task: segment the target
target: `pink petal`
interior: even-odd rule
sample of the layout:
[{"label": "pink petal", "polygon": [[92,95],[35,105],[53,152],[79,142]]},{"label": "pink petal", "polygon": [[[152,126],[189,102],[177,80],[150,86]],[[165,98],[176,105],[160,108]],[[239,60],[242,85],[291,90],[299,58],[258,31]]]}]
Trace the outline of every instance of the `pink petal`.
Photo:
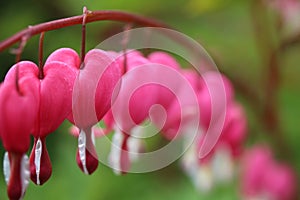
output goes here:
[{"label": "pink petal", "polygon": [[15,81],[11,82],[7,80],[1,87],[0,96],[0,126],[2,137],[3,144],[6,150],[10,152],[15,152],[24,153],[28,150],[30,143],[30,133],[32,129],[37,116],[38,107],[39,101],[35,93],[37,89],[36,85],[33,84],[29,78],[24,78],[19,81],[19,85],[21,94],[20,95],[16,89]]},{"label": "pink petal", "polygon": [[242,170],[242,177],[243,191],[247,196],[251,196],[259,194],[263,192],[264,186],[263,179],[265,173],[270,169],[273,164],[272,155],[269,149],[265,147],[264,147],[259,146],[254,148],[247,152],[243,161]]},{"label": "pink petal", "polygon": [[20,79],[24,77],[33,78],[31,79],[35,79],[37,78],[39,73],[38,68],[35,63],[34,63],[30,61],[22,61],[20,62],[19,62],[10,68],[10,69],[7,73],[5,77],[5,82],[8,81],[13,82],[15,81],[16,69],[17,65],[19,68],[19,75],[18,73],[19,79]]},{"label": "pink petal", "polygon": [[148,58],[150,62],[164,65],[172,68],[175,69],[179,70],[180,68],[180,66],[174,58],[167,53],[163,52],[157,52],[159,51],[155,52],[154,52],[148,55]]},{"label": "pink petal", "polygon": [[57,50],[50,54],[45,63],[45,65],[46,65],[51,62],[55,61],[62,62],[72,67],[73,68],[78,70],[81,64],[80,59],[77,53],[77,52],[72,49],[68,48],[61,48]]},{"label": "pink petal", "polygon": [[295,198],[296,186],[296,176],[292,169],[288,166],[282,164],[278,164],[276,165],[275,165],[271,168],[267,170],[265,175],[264,177],[265,191],[269,193],[274,199],[281,200],[289,200],[293,199],[294,196]]}]

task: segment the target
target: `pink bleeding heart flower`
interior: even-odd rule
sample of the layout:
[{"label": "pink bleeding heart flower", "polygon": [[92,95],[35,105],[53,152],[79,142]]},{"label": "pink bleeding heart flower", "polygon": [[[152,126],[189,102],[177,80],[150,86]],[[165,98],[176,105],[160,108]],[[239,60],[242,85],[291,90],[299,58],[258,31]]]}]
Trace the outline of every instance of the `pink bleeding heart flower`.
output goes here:
[{"label": "pink bleeding heart flower", "polygon": [[294,198],[296,190],[296,183],[295,174],[293,170],[288,166],[284,164],[279,163],[275,161],[270,150],[266,147],[262,146],[256,146],[246,152],[245,156],[242,163],[242,177],[241,177],[243,189],[243,195],[247,198],[260,198],[279,200],[290,200]]},{"label": "pink bleeding heart flower", "polygon": [[[136,68],[149,64],[149,61],[139,53],[135,51],[131,51],[126,53],[126,70],[124,63],[124,54],[120,53],[116,58],[122,71],[126,72],[122,79],[122,84],[115,103],[112,109],[108,112],[104,118],[104,121],[107,127],[107,132],[113,129],[113,128],[120,129],[121,135],[120,137],[122,141],[118,143],[120,151],[119,161],[120,165],[116,170],[125,173],[128,171],[130,164],[128,152],[128,141],[130,137],[130,133],[133,127],[142,123],[147,118],[150,107],[155,103],[154,99],[156,98],[157,94],[156,88],[151,84],[141,85],[142,86],[134,84],[144,79],[143,76],[133,76],[131,72]],[[133,89],[136,87],[136,90]]]},{"label": "pink bleeding heart flower", "polygon": [[[176,93],[179,89],[177,80],[173,79],[174,80],[168,79],[169,80],[167,85],[162,85],[157,81],[158,84],[154,84],[148,87],[152,87],[152,93],[145,88],[146,93],[136,100],[138,102],[142,102],[145,96],[151,96],[152,101],[146,108],[145,117],[147,117],[150,108],[152,108],[150,115],[151,119],[153,122],[163,134],[165,136],[169,139],[172,139],[177,132],[178,126],[177,120],[175,116],[179,115],[181,114],[178,102],[176,99]],[[158,51],[152,53],[148,55],[147,60],[147,65],[151,66],[155,66],[163,68],[165,67],[170,70],[179,71],[180,70],[180,66],[174,58],[167,53]],[[159,71],[157,73],[157,78],[162,80],[167,78],[161,75]],[[135,105],[138,103],[133,103],[133,108],[138,110]],[[170,88],[177,89],[171,92]],[[154,105],[158,105],[161,107],[152,107]],[[174,125],[175,127],[171,127]]]},{"label": "pink bleeding heart flower", "polygon": [[[116,130],[115,135],[120,135],[119,132],[123,132],[123,136],[118,136],[121,141],[113,145],[115,146],[119,145],[119,162],[113,162],[115,169],[125,173],[127,172],[130,166],[128,153],[128,140],[130,140],[133,128],[137,128],[142,123],[149,117],[160,130],[164,126],[163,122],[167,123],[172,121],[172,113],[166,116],[166,112],[172,103],[176,96],[175,94],[179,87],[176,77],[180,76],[178,71],[179,66],[173,58],[167,54],[162,52],[154,53],[150,55],[152,61],[133,51],[133,53],[128,53],[126,61],[127,71],[123,77],[123,83],[113,109],[103,118],[109,131],[114,128],[121,130]],[[119,60],[120,66],[124,66],[124,55],[120,54]],[[112,152],[116,151],[112,147]],[[165,75],[167,74],[172,74],[172,76]],[[117,159],[110,159],[115,161]]]},{"label": "pink bleeding heart flower", "polygon": [[36,92],[36,86],[32,83],[30,79],[25,78],[18,80],[19,90],[17,90],[15,81],[6,81],[0,88],[0,133],[4,148],[9,152],[5,154],[4,163],[5,178],[8,185],[7,192],[10,199],[15,200],[20,199],[24,196],[29,180],[29,175],[28,158],[26,154],[30,145],[30,133],[34,125],[38,112],[39,99]]},{"label": "pink bleeding heart flower", "polygon": [[[215,152],[216,150],[217,152],[219,148],[223,148],[226,147],[227,149],[230,153],[233,158],[237,158],[241,155],[243,147],[244,142],[246,138],[247,130],[247,119],[244,110],[242,106],[236,102],[232,102],[227,105],[227,110],[225,118],[224,125],[222,129],[221,134],[217,142],[211,151],[205,158],[201,158],[199,162],[205,162],[209,161]],[[201,136],[198,145],[199,151],[204,140],[205,134]]]},{"label": "pink bleeding heart flower", "polygon": [[226,119],[227,112],[229,105],[233,100],[234,94],[233,88],[229,80],[223,75],[215,71],[208,71],[202,74],[202,87],[198,94],[198,100],[200,112],[200,125],[202,129],[203,133],[202,137],[202,143],[200,140],[199,158],[201,159],[208,155],[213,149],[220,137],[224,128]]},{"label": "pink bleeding heart flower", "polygon": [[[143,57],[143,56],[139,51],[133,50],[126,50],[125,55],[126,53],[126,66],[130,68],[133,66],[147,63],[147,62]],[[114,129],[115,123],[114,117],[111,108],[105,115],[103,118],[104,121],[106,126],[104,130],[105,133],[107,134],[111,132]],[[118,63],[120,68],[121,74],[125,74],[127,69],[125,69],[125,65],[124,64],[125,61],[124,56],[125,58],[124,52],[120,52],[108,51],[109,55],[113,57]],[[134,61],[136,60],[135,57],[139,57],[140,59],[139,61]]]},{"label": "pink bleeding heart flower", "polygon": [[[230,153],[233,158],[237,158],[241,155],[243,147],[244,142],[246,138],[247,130],[247,120],[242,106],[236,102],[231,102],[231,103],[227,105],[225,118],[224,125],[221,132],[220,136],[216,144],[215,145],[206,157],[200,159],[199,161],[203,163],[204,162],[208,162],[210,161],[212,157],[219,148],[224,148],[225,146]],[[205,136],[205,134],[204,134],[200,136],[198,143],[198,151],[200,151],[200,149],[203,144]]]},{"label": "pink bleeding heart flower", "polygon": [[50,54],[45,63],[46,64],[52,62],[62,62],[66,64],[71,67],[74,71],[78,71],[79,68],[81,63],[80,64],[80,59],[77,53],[77,52],[72,49],[68,48],[62,48],[58,49]]},{"label": "pink bleeding heart flower", "polygon": [[280,200],[290,200],[294,198],[296,189],[296,175],[292,169],[288,166],[284,164],[276,164],[278,165],[274,165],[271,169],[267,170],[263,181],[265,184],[265,189],[271,198],[271,199]]},{"label": "pink bleeding heart flower", "polygon": [[93,49],[86,54],[83,68],[78,71],[73,90],[73,103],[72,114],[67,118],[80,129],[78,140],[78,149],[76,159],[79,166],[82,171],[87,174],[93,173],[96,169],[98,165],[98,161],[94,143],[93,142],[93,132],[92,127],[101,120],[110,108],[113,100],[113,91],[118,89],[118,83],[121,76],[120,69],[117,62],[115,62],[111,55],[104,51],[97,49]]},{"label": "pink bleeding heart flower", "polygon": [[[143,122],[148,115],[148,112],[151,106],[154,102],[154,99],[156,95],[156,91],[153,85],[144,85],[138,88],[134,91],[124,92],[127,90],[139,80],[143,79],[143,77],[136,77],[130,76],[130,72],[135,68],[149,64],[149,62],[140,52],[136,51],[127,51],[126,54],[126,65],[127,69],[125,69],[125,65],[124,54],[120,52],[116,59],[119,64],[120,68],[125,74],[124,76],[129,77],[126,81],[127,81],[127,85],[122,85],[120,89],[120,93],[118,95],[118,100],[130,98],[128,106],[125,101],[121,106],[118,106],[118,115],[120,115],[118,122],[121,129],[124,133],[130,133],[130,131],[134,126]],[[127,116],[125,110],[128,110],[129,105],[129,112],[130,116]],[[151,97],[146,99],[145,96]],[[132,95],[127,93],[132,92]],[[131,116],[131,119],[127,118]],[[106,124],[112,124],[110,122]],[[143,101],[140,100],[143,99]]]},{"label": "pink bleeding heart flower", "polygon": [[[31,80],[32,84],[34,84],[39,98],[38,113],[32,132],[35,139],[34,146],[31,152],[30,159],[31,180],[38,185],[41,185],[47,181],[50,177],[52,172],[52,168],[45,141],[47,135],[56,130],[69,114],[71,110],[72,87],[75,79],[75,74],[72,67],[62,62],[54,61],[45,63],[43,70],[44,77],[40,79],[38,67],[34,63],[28,61],[18,62],[19,70],[19,77],[21,78],[25,77]],[[16,65],[10,69],[5,78],[5,81],[11,81],[15,80],[15,75]]]}]

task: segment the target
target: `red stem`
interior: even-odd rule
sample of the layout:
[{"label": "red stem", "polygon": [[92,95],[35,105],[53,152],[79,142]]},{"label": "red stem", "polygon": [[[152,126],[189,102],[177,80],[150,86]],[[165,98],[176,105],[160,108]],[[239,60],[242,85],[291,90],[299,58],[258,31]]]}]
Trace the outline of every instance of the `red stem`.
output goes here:
[{"label": "red stem", "polygon": [[[22,37],[18,48],[13,50],[12,53],[16,54],[16,60],[15,58],[16,63],[17,63],[20,61],[21,57],[21,55],[26,44],[28,38],[25,36],[23,37]],[[16,75],[15,77],[16,89],[21,96],[22,94],[20,90],[19,83],[19,81],[18,83],[19,79],[19,65],[17,64],[16,67]]]},{"label": "red stem", "polygon": [[[14,44],[19,41],[25,36],[29,38],[37,34],[48,31],[59,29],[61,28],[79,24],[82,24],[84,15],[78,15],[80,16],[75,16],[67,18],[60,19],[31,26],[23,30],[8,38],[0,43],[0,52]],[[125,12],[119,11],[108,10],[104,11],[91,11],[87,13],[86,18],[86,23],[88,23],[96,21],[109,20],[125,22],[130,22],[145,26],[156,27],[163,27],[167,28],[168,26],[160,22],[153,20],[140,16]]]},{"label": "red stem", "polygon": [[46,32],[42,32],[40,35],[39,44],[39,66],[38,64],[39,68],[39,79],[43,79],[44,78],[43,65],[43,50],[44,34]]},{"label": "red stem", "polygon": [[84,65],[85,52],[86,40],[86,20],[88,13],[88,11],[86,7],[83,8],[83,13],[82,28],[82,33],[81,48],[81,64]]}]

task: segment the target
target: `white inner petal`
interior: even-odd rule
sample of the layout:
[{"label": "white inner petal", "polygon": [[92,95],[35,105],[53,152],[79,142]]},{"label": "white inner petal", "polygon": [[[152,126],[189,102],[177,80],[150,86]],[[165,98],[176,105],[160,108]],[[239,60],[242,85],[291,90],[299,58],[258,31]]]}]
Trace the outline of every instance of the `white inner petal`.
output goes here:
[{"label": "white inner petal", "polygon": [[8,152],[5,152],[4,156],[3,165],[3,170],[4,176],[6,183],[7,184],[8,184],[10,176],[10,164],[9,159]]},{"label": "white inner petal", "polygon": [[229,147],[225,145],[223,145],[216,149],[214,156],[212,160],[212,167],[214,178],[217,182],[224,183],[231,181],[233,179],[234,169],[234,163]]},{"label": "white inner petal", "polygon": [[121,156],[121,150],[122,152],[121,146],[123,142],[124,138],[124,137],[120,130],[116,128],[115,130],[116,130],[113,136],[112,140],[111,149],[109,155],[109,162],[115,174],[120,175],[121,169],[121,162],[120,164]]},{"label": "white inner petal", "polygon": [[129,137],[128,140],[128,148],[129,158],[131,162],[136,161],[138,160],[139,154],[144,147],[142,140],[134,137]]},{"label": "white inner petal", "polygon": [[86,174],[90,174],[89,173],[86,166],[86,133],[81,129],[79,134],[78,141],[78,147],[80,160],[82,164],[84,173]]},{"label": "white inner petal", "polygon": [[20,175],[21,173],[22,192],[22,196],[24,195],[29,184],[30,180],[30,175],[29,160],[27,155],[25,154],[24,154],[21,161],[21,167],[20,171],[21,169]]},{"label": "white inner petal", "polygon": [[91,137],[93,145],[96,146],[96,142],[95,133],[92,127],[91,132]]},{"label": "white inner petal", "polygon": [[40,139],[40,137],[37,141],[35,149],[35,159],[34,161],[36,172],[37,185],[40,185],[40,167],[41,163],[42,149],[42,143]]}]

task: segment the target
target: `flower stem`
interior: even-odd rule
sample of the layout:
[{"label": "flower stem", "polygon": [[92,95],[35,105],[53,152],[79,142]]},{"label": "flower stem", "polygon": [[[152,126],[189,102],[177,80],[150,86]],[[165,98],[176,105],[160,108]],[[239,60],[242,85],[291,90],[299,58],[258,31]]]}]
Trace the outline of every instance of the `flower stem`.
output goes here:
[{"label": "flower stem", "polygon": [[82,28],[82,33],[81,48],[81,63],[84,67],[85,52],[86,42],[86,20],[88,12],[87,8],[85,6],[83,9],[83,13]]},{"label": "flower stem", "polygon": [[21,55],[26,44],[28,39],[25,35],[24,37],[22,37],[18,48],[17,49],[13,49],[12,52],[12,53],[16,55],[16,56],[15,60],[17,64],[16,66],[15,79],[16,89],[19,94],[22,95],[21,90],[20,92],[19,79],[19,67],[18,63],[21,59]]},{"label": "flower stem", "polygon": [[43,32],[40,34],[39,45],[39,66],[38,64],[39,68],[39,79],[43,79],[44,78],[43,65],[43,45],[45,32]]}]

